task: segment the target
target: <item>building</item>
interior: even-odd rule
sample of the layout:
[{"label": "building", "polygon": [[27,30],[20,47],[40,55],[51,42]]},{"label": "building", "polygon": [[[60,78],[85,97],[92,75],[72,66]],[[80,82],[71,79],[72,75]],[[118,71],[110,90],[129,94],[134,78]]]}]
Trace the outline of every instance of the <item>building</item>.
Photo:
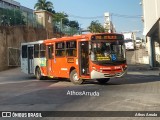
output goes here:
[{"label": "building", "polygon": [[33,13],[33,9],[28,8],[24,6],[20,6],[20,10],[22,10],[25,14],[32,15],[33,15],[34,11]]},{"label": "building", "polygon": [[110,13],[106,12],[105,14],[104,12],[104,20],[105,18],[104,23],[105,32],[112,33],[116,32],[115,28],[111,20],[111,16]]},{"label": "building", "polygon": [[31,9],[24,6],[20,6],[20,10],[21,10],[24,17],[24,21],[26,22],[27,26],[36,26],[34,24],[36,23],[34,23],[36,19],[36,17],[34,15],[34,11]]},{"label": "building", "polygon": [[45,10],[40,10],[38,11],[33,12],[37,15],[37,19],[40,25],[41,24],[45,29],[46,27],[46,30],[48,34],[48,36],[46,37],[51,38],[52,35],[53,37],[53,14]]},{"label": "building", "polygon": [[20,4],[20,3],[13,0],[0,0],[0,8],[11,9],[16,9],[14,8],[19,9],[21,5]]},{"label": "building", "polygon": [[124,39],[129,39],[136,40],[136,36],[134,32],[123,32],[122,34],[124,35]]},{"label": "building", "polygon": [[142,21],[144,22],[144,28],[143,33],[146,37],[146,40],[148,45],[148,49],[150,65],[152,67],[160,67],[160,0],[142,0],[141,3],[143,11]]},{"label": "building", "polygon": [[[50,37],[54,35],[52,35],[53,33],[53,14],[47,11],[43,10],[38,11],[34,11],[34,10],[21,5],[20,3],[13,0],[0,0],[0,8],[8,9],[19,10],[21,11],[24,17],[23,20],[26,24],[28,26],[42,28],[42,27],[45,28],[48,34],[48,38],[50,38]],[[1,15],[0,18],[1,20]]]},{"label": "building", "polygon": [[13,0],[0,0],[0,8],[11,9],[19,9],[28,14],[33,14],[33,10],[31,9],[21,5],[20,3]]},{"label": "building", "polygon": [[22,7],[20,3],[13,0],[0,0],[0,8],[7,9],[11,9],[9,10],[14,9],[22,11],[23,14],[25,18],[30,19],[28,18],[33,17],[33,10],[29,8],[23,6]]},{"label": "building", "polygon": [[22,7],[20,3],[13,0],[0,0],[0,8],[9,9],[18,9],[25,13],[30,15],[31,13],[33,16],[33,10],[29,8],[23,6]]}]

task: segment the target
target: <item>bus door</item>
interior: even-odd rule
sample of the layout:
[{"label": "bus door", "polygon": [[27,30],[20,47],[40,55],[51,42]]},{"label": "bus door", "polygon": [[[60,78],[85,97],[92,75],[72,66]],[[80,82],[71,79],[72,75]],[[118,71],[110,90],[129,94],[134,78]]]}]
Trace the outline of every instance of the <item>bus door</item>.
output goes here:
[{"label": "bus door", "polygon": [[47,74],[48,76],[52,76],[53,74],[53,68],[54,62],[53,64],[54,60],[54,44],[50,45],[47,45],[47,58],[46,62],[47,70]]},{"label": "bus door", "polygon": [[80,70],[80,75],[89,75],[89,42],[87,41],[83,41],[79,43],[79,63],[80,67],[78,68],[80,68],[79,72]]},{"label": "bus door", "polygon": [[34,73],[34,66],[33,55],[34,47],[32,46],[28,46],[28,74],[30,74]]}]

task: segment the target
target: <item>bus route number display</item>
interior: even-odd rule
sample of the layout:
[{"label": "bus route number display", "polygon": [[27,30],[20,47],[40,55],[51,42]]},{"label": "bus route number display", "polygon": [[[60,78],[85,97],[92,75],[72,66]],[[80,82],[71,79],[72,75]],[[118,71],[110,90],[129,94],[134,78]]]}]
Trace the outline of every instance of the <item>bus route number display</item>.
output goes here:
[{"label": "bus route number display", "polygon": [[94,37],[93,35],[91,39],[94,40],[112,40],[119,39],[123,39],[123,36],[121,35],[94,35]]}]

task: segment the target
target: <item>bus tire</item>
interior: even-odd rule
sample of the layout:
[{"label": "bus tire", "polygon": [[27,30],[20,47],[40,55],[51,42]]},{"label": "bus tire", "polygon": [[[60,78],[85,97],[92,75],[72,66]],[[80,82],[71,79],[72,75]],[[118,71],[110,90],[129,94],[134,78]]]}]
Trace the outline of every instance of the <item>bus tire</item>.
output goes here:
[{"label": "bus tire", "polygon": [[79,85],[83,83],[83,80],[78,78],[78,73],[77,75],[76,69],[75,69],[71,71],[70,76],[70,81],[74,84],[79,84]]},{"label": "bus tire", "polygon": [[97,79],[97,80],[100,84],[104,84],[108,82],[110,79],[111,78],[104,78],[100,79]]},{"label": "bus tire", "polygon": [[41,80],[43,79],[43,76],[42,76],[40,68],[39,67],[35,69],[37,70],[35,71],[36,75],[36,79]]}]

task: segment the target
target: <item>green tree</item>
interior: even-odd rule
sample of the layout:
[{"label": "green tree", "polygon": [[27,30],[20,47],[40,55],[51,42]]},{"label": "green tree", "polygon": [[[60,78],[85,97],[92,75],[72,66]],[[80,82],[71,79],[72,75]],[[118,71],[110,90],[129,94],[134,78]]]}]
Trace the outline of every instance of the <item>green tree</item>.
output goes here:
[{"label": "green tree", "polygon": [[60,23],[62,19],[62,24],[67,25],[68,27],[69,22],[68,15],[65,13],[58,12],[54,14],[54,19],[52,20],[56,23]]},{"label": "green tree", "polygon": [[[53,3],[49,1],[43,0],[38,0],[34,7],[36,10],[46,10],[50,12],[53,12],[53,7],[54,9],[53,4]],[[54,10],[54,12],[55,12],[55,11]]]},{"label": "green tree", "polygon": [[95,20],[97,21],[92,21],[89,27],[88,28],[91,33],[100,33],[105,32],[105,30],[103,26],[98,22],[100,21]]},{"label": "green tree", "polygon": [[70,27],[74,28],[79,29],[79,23],[76,21],[70,21],[69,23],[69,27]]}]

